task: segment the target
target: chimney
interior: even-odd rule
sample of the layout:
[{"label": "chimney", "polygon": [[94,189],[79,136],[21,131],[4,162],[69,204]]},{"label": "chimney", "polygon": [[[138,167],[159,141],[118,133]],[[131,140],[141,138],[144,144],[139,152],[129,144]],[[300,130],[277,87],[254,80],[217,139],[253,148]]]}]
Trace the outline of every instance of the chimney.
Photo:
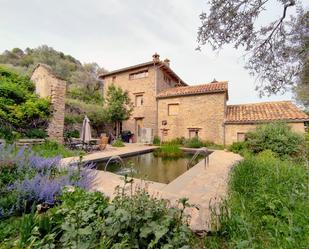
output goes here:
[{"label": "chimney", "polygon": [[164,61],[164,62],[169,68],[170,64],[170,61],[167,57]]},{"label": "chimney", "polygon": [[218,81],[214,78],[212,82],[210,83],[218,83]]},{"label": "chimney", "polygon": [[153,58],[153,62],[157,63],[160,62],[160,55],[156,53],[151,57]]}]

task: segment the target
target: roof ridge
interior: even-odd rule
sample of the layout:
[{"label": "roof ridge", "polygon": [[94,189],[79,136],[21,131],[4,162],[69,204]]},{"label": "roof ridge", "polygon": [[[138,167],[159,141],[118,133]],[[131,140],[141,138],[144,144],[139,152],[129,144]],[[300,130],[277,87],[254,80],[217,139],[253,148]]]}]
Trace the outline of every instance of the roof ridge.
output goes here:
[{"label": "roof ridge", "polygon": [[188,85],[191,86],[199,86],[211,84],[224,84],[230,82],[228,80],[224,80],[224,81],[210,82],[206,83],[202,83],[193,85]]},{"label": "roof ridge", "polygon": [[283,100],[281,101],[271,101],[259,102],[249,103],[237,104],[227,105],[228,107],[235,106],[242,106],[257,105],[269,104],[282,103],[289,103],[293,104],[292,100]]},{"label": "roof ridge", "polygon": [[168,88],[161,91],[160,93],[171,90],[175,90],[177,88],[185,88],[196,87],[208,85],[220,84],[224,84],[229,82],[227,81],[222,81],[218,82],[212,82],[201,84],[193,85],[181,86]]}]

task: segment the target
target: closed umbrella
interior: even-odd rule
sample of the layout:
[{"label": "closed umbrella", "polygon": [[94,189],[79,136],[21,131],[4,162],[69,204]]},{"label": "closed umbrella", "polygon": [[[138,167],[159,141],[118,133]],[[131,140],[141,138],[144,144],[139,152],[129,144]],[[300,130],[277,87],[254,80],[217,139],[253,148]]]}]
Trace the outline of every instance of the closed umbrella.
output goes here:
[{"label": "closed umbrella", "polygon": [[83,143],[89,143],[91,139],[91,132],[90,121],[86,115],[83,121],[83,124],[81,134],[81,139]]}]

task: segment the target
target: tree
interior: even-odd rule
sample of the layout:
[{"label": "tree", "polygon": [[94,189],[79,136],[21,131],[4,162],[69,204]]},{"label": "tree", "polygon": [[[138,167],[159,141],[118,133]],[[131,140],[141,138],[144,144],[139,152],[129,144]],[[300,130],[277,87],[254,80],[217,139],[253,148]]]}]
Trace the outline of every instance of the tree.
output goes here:
[{"label": "tree", "polygon": [[[296,100],[300,103],[309,111],[309,54],[306,59],[305,57],[304,65],[300,76],[300,82],[296,85],[295,90],[294,88]],[[307,37],[304,47],[308,52],[309,49],[309,37]],[[309,13],[308,16],[309,18]]]},{"label": "tree", "polygon": [[[208,13],[201,13],[200,18],[202,23],[198,30],[198,37],[199,49],[204,45],[208,44],[215,50],[221,49],[224,45],[233,44],[236,49],[242,47],[245,51],[245,58],[247,58],[245,68],[249,70],[250,74],[257,77],[259,83],[256,88],[261,95],[268,95],[286,91],[300,82],[300,76],[305,62],[308,57],[308,49],[305,45],[308,40],[309,32],[308,10],[305,11],[301,6],[301,3],[295,0],[279,0],[275,1],[267,0],[210,0],[209,4],[210,6]],[[265,5],[278,2],[282,5],[280,18],[265,25],[259,26],[259,18],[266,9]],[[295,15],[288,16],[288,10],[294,7]]]},{"label": "tree", "polygon": [[129,95],[128,97],[128,92],[122,90],[120,87],[116,87],[116,86],[112,84],[108,88],[105,101],[106,101],[106,116],[109,122],[111,122],[115,124],[116,130],[116,136],[118,136],[120,132],[120,123],[125,120],[129,119],[130,115],[132,114],[133,108],[133,104],[131,101]]},{"label": "tree", "polygon": [[[0,67],[0,134],[2,129],[5,133],[15,131],[23,133],[35,128],[45,129],[51,116],[52,112],[49,99],[39,98],[34,92],[35,86],[27,77],[19,75],[4,68]],[[6,133],[1,135],[7,135]]]}]

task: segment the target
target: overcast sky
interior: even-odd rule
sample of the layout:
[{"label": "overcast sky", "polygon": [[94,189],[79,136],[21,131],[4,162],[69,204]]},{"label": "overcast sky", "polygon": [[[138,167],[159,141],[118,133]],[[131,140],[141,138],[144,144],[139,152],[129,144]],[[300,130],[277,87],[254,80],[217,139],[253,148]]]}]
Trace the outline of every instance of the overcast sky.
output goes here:
[{"label": "overcast sky", "polygon": [[[290,92],[280,96],[273,96],[260,99],[255,91],[255,79],[249,76],[248,72],[243,68],[244,64],[241,51],[237,51],[232,48],[227,48],[218,53],[204,48],[202,52],[195,51],[197,29],[200,24],[199,14],[207,9],[205,0],[89,0],[0,0],[0,52],[17,47],[24,49],[28,47],[33,48],[43,44],[50,46],[57,50],[73,56],[82,62],[96,62],[107,69],[112,70],[151,60],[151,56],[155,52],[159,53],[162,59],[167,58],[171,59],[171,67],[184,81],[191,85],[210,82],[214,79],[229,81],[229,103],[242,103],[292,99]],[[281,8],[272,7],[264,18],[266,21],[281,15]]]}]

